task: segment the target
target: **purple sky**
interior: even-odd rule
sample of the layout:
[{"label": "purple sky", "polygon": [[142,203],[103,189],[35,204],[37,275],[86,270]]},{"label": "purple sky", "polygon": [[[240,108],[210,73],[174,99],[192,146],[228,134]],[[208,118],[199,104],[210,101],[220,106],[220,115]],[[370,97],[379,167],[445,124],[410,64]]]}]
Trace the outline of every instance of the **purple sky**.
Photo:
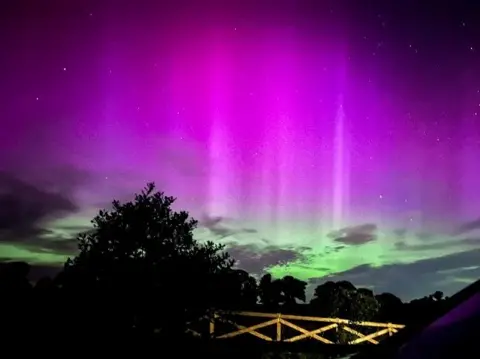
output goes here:
[{"label": "purple sky", "polygon": [[266,1],[162,1],[88,1],[76,2],[19,0],[16,6],[1,11],[0,158],[0,254],[3,259],[26,260],[35,264],[39,272],[58,265],[75,252],[74,233],[87,228],[90,218],[113,199],[129,199],[149,181],[155,181],[160,189],[178,198],[176,205],[200,220],[198,239],[215,239],[227,244],[241,267],[258,274],[268,270],[277,275],[292,274],[315,284],[327,278],[342,279],[407,298],[439,290],[451,293],[480,276],[480,166],[480,48],[479,7],[460,0],[455,7],[429,7],[414,1],[278,1],[274,7]]}]

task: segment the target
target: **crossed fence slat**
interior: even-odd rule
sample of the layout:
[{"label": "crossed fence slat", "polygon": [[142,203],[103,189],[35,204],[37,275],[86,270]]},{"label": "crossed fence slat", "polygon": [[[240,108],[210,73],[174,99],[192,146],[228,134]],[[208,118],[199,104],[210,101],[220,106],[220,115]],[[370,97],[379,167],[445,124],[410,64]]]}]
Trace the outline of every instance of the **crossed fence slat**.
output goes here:
[{"label": "crossed fence slat", "polygon": [[[241,335],[248,334],[252,335],[262,340],[272,342],[281,342],[290,343],[309,338],[327,344],[336,344],[320,334],[334,329],[343,330],[357,337],[347,344],[358,344],[366,342],[373,344],[379,344],[378,338],[387,334],[390,336],[406,326],[401,324],[385,323],[362,321],[355,322],[347,319],[279,314],[256,312],[217,312],[210,321],[210,334],[213,339],[224,339],[233,338]],[[230,318],[237,316],[263,318],[268,320],[254,325],[248,326],[240,325]],[[236,328],[237,330],[222,334],[217,335],[215,322],[220,318],[222,321],[228,323]],[[306,329],[290,321],[297,321],[327,323],[328,324],[313,330]],[[288,338],[282,338],[282,325],[291,328],[301,334]],[[276,325],[276,338],[268,336],[259,332],[260,329],[274,325]],[[352,328],[351,325],[359,327],[363,327],[378,328],[374,333],[364,334],[359,331]]]}]

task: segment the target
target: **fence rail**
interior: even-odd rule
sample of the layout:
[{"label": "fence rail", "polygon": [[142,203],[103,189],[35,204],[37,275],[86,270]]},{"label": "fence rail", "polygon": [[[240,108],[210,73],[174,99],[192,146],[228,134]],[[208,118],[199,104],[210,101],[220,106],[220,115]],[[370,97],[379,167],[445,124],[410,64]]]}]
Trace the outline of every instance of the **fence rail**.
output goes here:
[{"label": "fence rail", "polygon": [[[210,321],[209,328],[210,337],[219,340],[233,338],[242,335],[248,334],[268,342],[276,342],[291,343],[306,339],[315,340],[327,344],[336,344],[334,341],[325,337],[327,333],[334,330],[349,333],[350,339],[347,344],[359,344],[364,343],[379,344],[379,338],[387,335],[391,336],[406,326],[399,324],[364,321],[352,321],[347,319],[296,315],[255,312],[216,312]],[[242,318],[262,318],[267,320],[260,323],[247,325],[240,324]],[[260,329],[276,326],[276,331],[268,335],[260,332]],[[287,329],[297,335],[287,337],[285,333]],[[322,327],[310,328],[317,323],[324,323]],[[303,326],[294,323],[291,321],[304,322]],[[366,329],[369,333],[362,333],[360,328]],[[224,333],[224,328],[228,328],[231,330]],[[231,331],[232,326],[235,330]]]}]

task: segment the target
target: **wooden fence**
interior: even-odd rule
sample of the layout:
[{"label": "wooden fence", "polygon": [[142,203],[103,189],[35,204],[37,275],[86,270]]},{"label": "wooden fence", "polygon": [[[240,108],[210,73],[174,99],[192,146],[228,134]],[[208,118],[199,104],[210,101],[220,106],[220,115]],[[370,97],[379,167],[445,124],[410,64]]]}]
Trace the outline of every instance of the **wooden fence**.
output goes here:
[{"label": "wooden fence", "polygon": [[[335,344],[335,342],[328,338],[329,331],[343,331],[349,333],[349,337],[348,344],[359,344],[364,343],[378,344],[379,337],[386,336],[392,336],[405,326],[398,324],[363,321],[359,322],[337,318],[329,318],[255,312],[234,312],[232,313],[216,313],[210,323],[209,329],[210,337],[217,339],[225,339],[237,337],[241,335],[249,334],[262,340],[269,342],[276,342],[291,343],[306,339],[315,340],[327,344]],[[265,332],[263,328],[274,327],[269,334],[260,332],[260,329]],[[260,323],[251,323],[256,318],[262,318],[267,320]],[[249,325],[239,323],[251,320]],[[323,324],[319,328],[319,323]],[[289,331],[291,335],[286,335]]]}]

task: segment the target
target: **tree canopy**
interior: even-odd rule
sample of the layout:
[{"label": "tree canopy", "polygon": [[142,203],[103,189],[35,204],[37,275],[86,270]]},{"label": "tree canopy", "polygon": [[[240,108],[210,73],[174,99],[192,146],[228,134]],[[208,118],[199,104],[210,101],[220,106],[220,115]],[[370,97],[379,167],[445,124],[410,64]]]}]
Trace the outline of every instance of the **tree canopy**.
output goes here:
[{"label": "tree canopy", "polygon": [[79,254],[75,257],[68,260],[65,266],[62,286],[69,288],[98,291],[102,295],[106,294],[126,298],[122,303],[124,310],[114,313],[123,317],[123,325],[132,326],[144,330],[154,330],[168,327],[171,331],[174,323],[184,326],[191,316],[200,316],[206,314],[212,305],[221,305],[215,302],[214,288],[220,284],[218,278],[231,272],[233,262],[223,246],[212,242],[200,243],[193,238],[193,231],[198,223],[186,211],[175,212],[172,208],[175,199],[155,190],[155,185],[151,182],[133,201],[124,203],[115,200],[111,211],[103,210],[92,220],[93,230],[78,236]]}]

